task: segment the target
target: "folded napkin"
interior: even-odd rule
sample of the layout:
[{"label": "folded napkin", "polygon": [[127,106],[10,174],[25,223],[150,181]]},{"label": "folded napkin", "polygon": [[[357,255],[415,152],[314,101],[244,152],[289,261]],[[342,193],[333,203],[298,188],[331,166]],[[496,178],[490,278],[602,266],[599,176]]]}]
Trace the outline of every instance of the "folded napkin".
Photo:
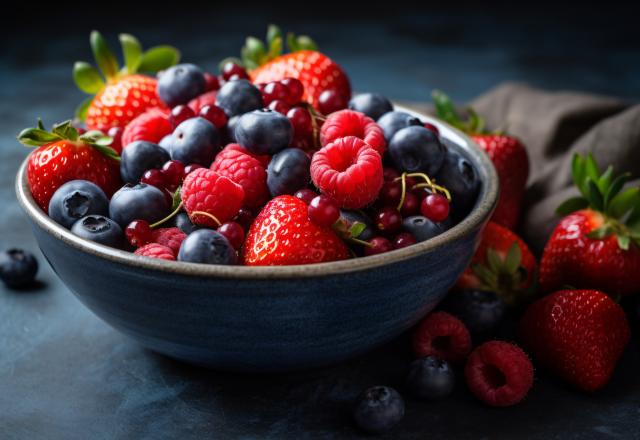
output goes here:
[{"label": "folded napkin", "polygon": [[[557,206],[567,198],[578,193],[572,188],[571,171],[571,162],[573,154],[591,152],[603,168],[611,164],[617,173],[630,172],[634,179],[640,178],[640,105],[620,99],[583,93],[562,91],[554,92],[539,90],[523,84],[504,83],[477,98],[469,104],[485,119],[489,130],[504,130],[519,138],[527,148],[530,161],[530,175],[520,223],[519,232],[535,253],[540,254],[553,229],[560,219],[554,213]],[[640,185],[640,180],[634,180],[630,185]]]}]

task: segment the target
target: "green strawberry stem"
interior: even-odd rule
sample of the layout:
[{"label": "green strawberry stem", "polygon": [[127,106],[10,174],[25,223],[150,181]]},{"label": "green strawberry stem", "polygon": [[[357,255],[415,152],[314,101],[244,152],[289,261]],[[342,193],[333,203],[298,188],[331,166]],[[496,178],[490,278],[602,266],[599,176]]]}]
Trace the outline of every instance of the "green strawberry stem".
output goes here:
[{"label": "green strawberry stem", "polygon": [[[226,58],[220,64],[220,66],[229,61],[243,66],[249,70],[253,70],[283,54],[283,34],[280,28],[276,25],[270,24],[267,30],[266,39],[264,42],[257,38],[252,36],[247,37],[245,44],[241,49],[241,59],[233,58]],[[318,47],[314,41],[308,36],[304,35],[297,36],[291,32],[286,35],[287,46],[291,53],[303,50],[312,50],[317,51]]]},{"label": "green strawberry stem", "polygon": [[467,121],[463,120],[457,112],[453,101],[445,94],[439,90],[434,90],[432,93],[432,98],[435,108],[437,116],[441,119],[453,126],[466,133],[473,134],[484,134],[489,133],[485,127],[485,121],[473,109],[469,107],[466,109],[468,116]]},{"label": "green strawberry stem", "polygon": [[603,239],[612,235],[616,236],[619,247],[624,250],[628,250],[631,242],[635,242],[640,247],[640,188],[636,187],[624,189],[625,184],[632,178],[629,172],[614,176],[613,166],[609,166],[602,174],[591,152],[585,156],[574,155],[572,163],[572,177],[575,185],[580,192],[580,196],[570,198],[561,204],[555,212],[559,215],[567,215],[578,210],[590,208],[603,214],[605,218],[604,224],[599,228],[591,232],[588,236],[593,239]]}]

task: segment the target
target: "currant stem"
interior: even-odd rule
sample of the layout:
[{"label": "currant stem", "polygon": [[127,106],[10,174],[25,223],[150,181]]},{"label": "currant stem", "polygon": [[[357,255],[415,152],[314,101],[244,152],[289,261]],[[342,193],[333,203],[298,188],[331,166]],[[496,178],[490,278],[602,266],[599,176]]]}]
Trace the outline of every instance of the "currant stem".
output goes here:
[{"label": "currant stem", "polygon": [[158,222],[151,224],[150,227],[152,229],[164,223],[174,217],[181,210],[183,206],[182,201],[173,212],[171,212],[168,216],[163,219],[158,221]]},{"label": "currant stem", "polygon": [[218,225],[218,227],[222,225],[222,223],[213,215],[207,212],[201,211],[193,211],[190,217],[192,217],[195,215],[202,215],[211,219]]}]

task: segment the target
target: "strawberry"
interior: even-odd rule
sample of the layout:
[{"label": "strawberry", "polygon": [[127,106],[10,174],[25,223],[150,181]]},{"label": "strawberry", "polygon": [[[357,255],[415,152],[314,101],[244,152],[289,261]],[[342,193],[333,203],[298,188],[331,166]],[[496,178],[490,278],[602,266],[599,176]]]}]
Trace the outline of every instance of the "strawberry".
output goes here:
[{"label": "strawberry", "polygon": [[620,306],[604,293],[594,290],[565,290],[553,293],[533,303],[526,311],[520,323],[520,335],[524,344],[541,364],[578,388],[587,391],[593,391],[603,387],[609,381],[618,360],[630,338],[630,330],[624,312]]},{"label": "strawberry", "polygon": [[30,154],[27,170],[27,176],[30,189],[35,200],[44,211],[48,210],[49,201],[57,189],[68,181],[79,179],[91,181],[97,185],[110,197],[122,184],[120,177],[119,157],[116,151],[109,146],[113,139],[97,131],[89,131],[80,136],[77,129],[72,126],[70,120],[54,125],[51,132],[46,131],[39,120],[37,128],[29,128],[22,131],[18,136],[18,140],[25,145],[39,147]]},{"label": "strawberry", "polygon": [[433,98],[437,113],[440,118],[457,128],[469,134],[476,143],[487,152],[495,167],[500,180],[500,197],[495,211],[491,220],[512,229],[517,226],[524,192],[529,173],[529,158],[525,147],[517,138],[501,133],[489,133],[484,130],[484,121],[471,109],[467,110],[470,116],[468,121],[462,121],[457,113],[451,100],[440,91],[433,91]]},{"label": "strawberry", "polygon": [[533,290],[533,284],[536,278],[537,266],[535,258],[526,244],[513,232],[497,223],[489,222],[484,230],[480,244],[473,257],[471,264],[460,277],[456,285],[459,289],[486,290],[497,293],[507,304],[513,304],[526,298]]},{"label": "strawberry", "polygon": [[287,36],[287,44],[291,53],[281,55],[283,40],[282,33],[278,27],[270,25],[267,34],[267,44],[254,37],[247,38],[246,44],[242,51],[242,62],[249,71],[252,81],[257,84],[279,81],[285,78],[296,78],[303,84],[304,88],[303,100],[311,104],[317,109],[320,95],[326,90],[333,90],[345,102],[349,101],[351,94],[351,89],[349,80],[341,67],[325,55],[317,51],[317,45],[307,36],[294,36],[291,32]]},{"label": "strawberry", "polygon": [[263,265],[289,265],[308,264],[348,259],[349,252],[346,246],[330,227],[322,227],[315,224],[308,218],[308,207],[305,202],[293,196],[283,195],[274,198],[266,204],[254,221],[247,235],[242,254],[245,265],[254,266]]},{"label": "strawberry", "polygon": [[123,51],[125,67],[120,69],[117,61],[101,34],[94,30],[90,36],[91,47],[97,64],[102,74],[96,68],[85,62],[76,62],[73,69],[74,80],[79,89],[86,93],[94,95],[83,102],[76,111],[76,116],[80,121],[84,121],[88,129],[106,131],[112,127],[123,127],[136,117],[151,107],[164,106],[156,93],[156,78],[139,74],[136,72],[156,72],[167,68],[178,62],[180,55],[177,49],[167,46],[158,46],[143,52],[140,44],[135,37],[124,33],[119,36]]},{"label": "strawberry", "polygon": [[578,288],[598,289],[613,295],[628,295],[640,292],[640,188],[622,188],[631,176],[625,174],[615,177],[611,166],[601,174],[595,161],[591,155],[584,157],[576,155],[573,160],[572,174],[574,182],[582,195],[567,200],[556,211],[561,215],[566,215],[556,227],[543,252],[540,267],[540,285],[543,290],[550,291],[569,285]]}]

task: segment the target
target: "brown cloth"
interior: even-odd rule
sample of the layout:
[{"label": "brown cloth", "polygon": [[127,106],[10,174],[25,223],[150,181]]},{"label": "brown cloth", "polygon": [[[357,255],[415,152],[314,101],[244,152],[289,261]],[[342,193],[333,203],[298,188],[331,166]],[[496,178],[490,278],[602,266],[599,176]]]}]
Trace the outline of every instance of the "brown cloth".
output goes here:
[{"label": "brown cloth", "polygon": [[[559,219],[554,212],[560,203],[577,192],[572,188],[571,171],[571,161],[574,154],[591,152],[602,168],[611,164],[617,173],[630,172],[634,179],[640,178],[640,105],[615,98],[568,91],[548,92],[517,83],[504,83],[477,98],[469,104],[487,121],[487,127],[492,130],[504,130],[520,139],[527,148],[530,161],[530,173],[524,208],[521,214],[519,232],[535,253],[540,254]],[[631,185],[640,184],[636,179]]]}]

